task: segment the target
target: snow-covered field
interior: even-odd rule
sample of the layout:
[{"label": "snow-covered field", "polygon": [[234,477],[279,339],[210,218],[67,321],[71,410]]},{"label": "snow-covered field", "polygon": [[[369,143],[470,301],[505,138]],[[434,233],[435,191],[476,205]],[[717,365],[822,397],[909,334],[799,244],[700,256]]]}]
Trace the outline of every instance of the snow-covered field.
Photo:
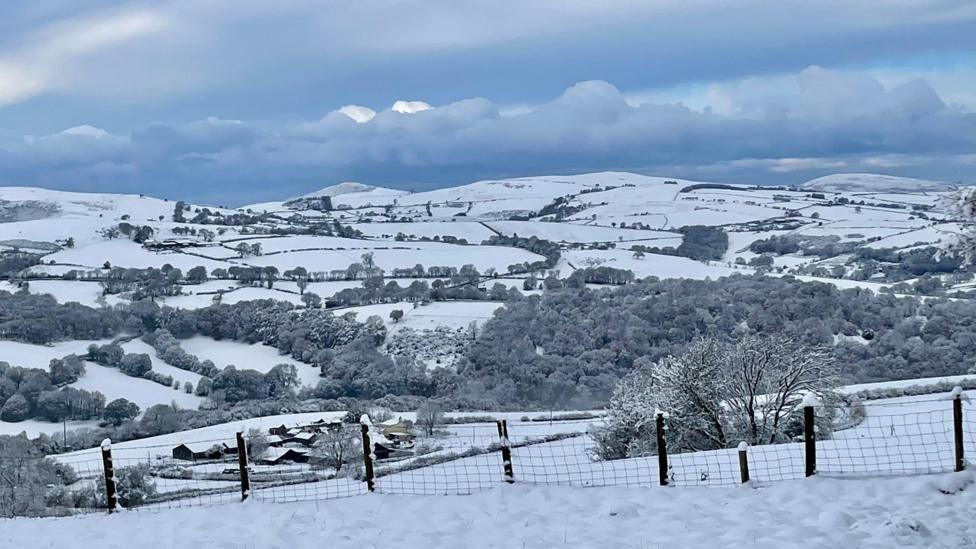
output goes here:
[{"label": "snow-covered field", "polygon": [[[86,372],[80,379],[69,385],[75,388],[102,392],[108,401],[118,398],[125,398],[139,405],[142,410],[156,404],[169,404],[173,401],[185,408],[197,408],[203,399],[184,391],[161,385],[146,379],[128,376],[116,369],[85,361]],[[87,347],[91,344],[108,344],[109,340],[95,341],[72,341],[49,345],[34,345],[10,341],[0,341],[0,359],[16,366],[46,369],[50,360],[62,358],[70,354],[83,355],[87,353]],[[153,369],[182,381],[190,381],[195,386],[201,376],[168,366],[157,358],[150,347],[139,341],[132,341],[124,345],[126,352],[148,353],[153,361]],[[54,424],[38,421],[11,423],[0,421],[0,433],[16,433],[26,431],[30,434],[61,432],[63,425],[59,423]],[[90,426],[92,422],[69,422],[68,428]]]},{"label": "snow-covered field", "polygon": [[5,340],[0,342],[0,360],[8,363],[13,366],[47,369],[49,362],[53,359],[61,359],[70,354],[83,355],[87,353],[88,346],[92,344],[100,345],[110,343],[110,340],[81,341],[73,341],[61,342],[50,345],[37,345]]},{"label": "snow-covered field", "polygon": [[[639,262],[623,249],[638,243],[647,246],[678,247],[683,237],[676,230],[687,225],[726,226],[731,243],[722,263],[755,257],[745,249],[752,241],[788,233],[835,238],[842,242],[881,238],[867,246],[905,248],[919,244],[945,246],[961,228],[957,223],[947,223],[941,200],[951,189],[916,180],[920,191],[910,188],[913,180],[858,174],[821,178],[813,186],[852,190],[815,195],[807,190],[721,185],[616,172],[564,176],[544,176],[485,181],[416,193],[346,182],[305,196],[330,196],[338,209],[328,212],[303,209],[301,204],[286,200],[251,206],[251,212],[274,211],[278,217],[262,221],[249,237],[241,234],[247,227],[177,223],[172,221],[174,202],[132,195],[68,193],[28,188],[1,188],[0,199],[11,201],[14,220],[0,224],[0,248],[46,249],[42,264],[28,268],[31,273],[59,276],[73,269],[95,273],[105,265],[135,268],[173,266],[185,272],[199,265],[210,271],[238,266],[274,267],[281,273],[299,266],[316,273],[344,269],[371,251],[375,264],[390,274],[393,269],[472,264],[483,273],[490,268],[505,274],[509,266],[542,260],[540,255],[514,247],[480,246],[481,242],[495,234],[543,238],[569,246],[611,242],[619,246],[617,250],[563,250],[563,260],[555,267],[564,278],[575,269],[596,264],[632,270],[639,276],[706,278],[751,271],[670,256]],[[54,295],[59,301],[74,301],[98,307],[102,288],[94,281],[34,280],[29,291]],[[103,231],[124,222],[152,227],[155,241],[178,238],[196,245],[179,251],[153,251],[122,236],[110,240]],[[363,232],[365,239],[309,235],[273,236],[268,231],[306,229],[306,220],[342,221]],[[200,292],[233,289],[234,281],[184,286],[184,295],[164,299],[173,307],[199,308],[210,304],[212,296]],[[224,303],[267,298],[301,304],[298,294],[260,288],[243,288],[224,295]],[[318,282],[309,289],[324,298],[361,281]],[[775,266],[790,269],[809,265],[816,258],[788,255],[775,258]],[[241,258],[233,248],[242,242],[261,245],[264,254]],[[415,241],[421,237],[451,237],[467,239],[471,246]],[[564,217],[537,214],[544,208],[569,208]],[[199,231],[219,232],[215,242],[203,241]],[[786,219],[800,227],[785,231],[776,224]],[[279,288],[295,289],[293,282],[278,281]],[[113,295],[104,300],[111,305],[125,298]],[[911,206],[930,208],[921,217]],[[395,240],[398,233],[408,236],[405,241]],[[197,235],[176,233],[197,230]]]},{"label": "snow-covered field", "polygon": [[182,348],[187,352],[196,356],[201,360],[210,359],[219,369],[232,364],[239,369],[251,369],[263,372],[268,372],[275,366],[279,364],[290,364],[295,366],[303,385],[315,386],[320,379],[318,370],[308,364],[302,363],[286,355],[281,355],[275,348],[258,343],[251,344],[230,340],[216,340],[203,336],[196,336],[191,338],[180,341]]},{"label": "snow-covered field", "polygon": [[649,254],[639,259],[633,257],[633,253],[619,248],[614,250],[572,250],[563,253],[558,268],[563,272],[571,273],[574,269],[582,269],[588,267],[609,267],[633,271],[638,278],[653,276],[660,278],[688,278],[699,279],[710,278],[715,279],[738,272],[751,273],[753,269],[739,270],[717,263],[708,264],[682,257],[665,255]]},{"label": "snow-covered field", "polygon": [[[85,362],[86,374],[70,386],[91,391],[99,391],[104,394],[108,402],[118,398],[125,398],[139,406],[142,411],[156,404],[169,404],[174,402],[181,407],[185,408],[196,409],[204,399],[195,395],[186,393],[182,387],[178,390],[145,379],[128,376],[115,368],[104,366],[91,362]],[[192,374],[187,373],[185,377],[189,378]]]},{"label": "snow-covered field", "polygon": [[848,394],[866,390],[889,389],[894,389],[912,387],[920,387],[945,384],[958,384],[965,381],[970,382],[976,382],[976,374],[963,374],[954,376],[946,376],[889,381],[855,384],[847,385],[839,388],[840,391]]},{"label": "snow-covered field", "polygon": [[346,268],[351,264],[359,262],[363,254],[372,252],[375,265],[385,270],[412,267],[418,263],[428,266],[454,266],[458,268],[467,264],[472,264],[481,272],[491,268],[504,273],[508,265],[515,263],[540,261],[542,257],[524,250],[494,246],[460,246],[427,242],[419,243],[414,242],[404,246],[400,246],[383,249],[372,247],[350,250],[301,250],[271,255],[248,258],[247,263],[254,266],[274,266],[283,271],[302,266],[313,272],[320,272]]},{"label": "snow-covered field", "polygon": [[[736,487],[702,493],[703,489],[575,488],[500,484],[493,490],[469,496],[400,496],[375,494],[314,503],[273,504],[257,501],[225,504],[202,509],[178,509],[152,513],[99,514],[63,519],[6,519],[0,522],[0,544],[6,547],[70,548],[77,547],[131,548],[136,538],[142,548],[171,548],[182,539],[201,549],[256,548],[290,548],[347,547],[510,548],[543,549],[552,548],[755,547],[759,548],[814,547],[822,548],[967,547],[976,539],[976,523],[972,519],[976,496],[971,473],[934,477],[852,480],[818,478],[786,482],[762,488]],[[943,494],[938,488],[953,485],[967,488],[954,494]]]},{"label": "snow-covered field", "polygon": [[627,229],[613,227],[595,226],[573,223],[562,223],[527,221],[499,221],[485,224],[498,232],[508,236],[517,235],[521,237],[536,237],[557,242],[574,242],[583,243],[606,242],[629,242],[660,247],[676,247],[681,244],[682,239],[679,234],[663,231]]}]

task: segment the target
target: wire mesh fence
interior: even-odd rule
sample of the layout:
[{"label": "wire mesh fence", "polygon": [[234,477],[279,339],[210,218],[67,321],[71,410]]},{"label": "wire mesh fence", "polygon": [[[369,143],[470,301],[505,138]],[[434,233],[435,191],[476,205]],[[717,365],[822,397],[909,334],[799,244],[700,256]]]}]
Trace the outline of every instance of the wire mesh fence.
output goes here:
[{"label": "wire mesh fence", "polygon": [[[523,421],[455,425],[365,428],[369,451],[365,452],[359,425],[291,429],[286,437],[272,434],[224,439],[175,441],[171,444],[141,445],[136,441],[109,448],[112,473],[107,479],[104,451],[98,448],[45,457],[27,443],[19,452],[0,451],[0,516],[51,516],[108,510],[112,503],[131,509],[161,509],[219,504],[250,498],[267,502],[300,502],[357,496],[372,491],[389,494],[426,495],[470,494],[509,482],[572,486],[722,486],[738,484],[746,480],[763,483],[802,478],[810,473],[833,477],[928,474],[958,470],[962,456],[976,457],[976,406],[964,400],[934,399],[871,403],[849,407],[816,407],[815,416],[842,427],[831,433],[821,433],[812,420],[789,440],[780,443],[701,451],[672,451],[645,456],[606,460],[598,458],[592,420],[547,423]],[[667,422],[662,420],[660,436],[667,438]],[[803,442],[807,434],[816,439],[810,447]],[[242,471],[240,451],[246,452]]]}]

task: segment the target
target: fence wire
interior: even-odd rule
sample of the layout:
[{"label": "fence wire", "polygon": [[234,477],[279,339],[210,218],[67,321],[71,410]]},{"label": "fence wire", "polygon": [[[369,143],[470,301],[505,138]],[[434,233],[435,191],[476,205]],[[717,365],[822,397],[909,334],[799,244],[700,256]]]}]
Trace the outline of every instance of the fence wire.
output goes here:
[{"label": "fence wire", "polygon": [[[414,426],[413,433],[402,440],[371,429],[369,454],[373,459],[375,492],[391,494],[422,495],[468,494],[493,488],[507,481],[540,485],[653,487],[661,484],[658,455],[609,460],[597,459],[592,421],[534,422],[507,423],[507,437],[494,422],[439,426],[431,432]],[[930,474],[953,471],[957,465],[953,401],[939,399],[946,405],[936,409],[917,400],[817,408],[816,415],[844,427],[816,439],[816,474],[833,477]],[[167,445],[118,444],[111,451],[118,506],[132,509],[161,509],[218,504],[242,500],[242,480],[236,439],[177,440]],[[274,436],[248,439],[247,497],[266,502],[299,502],[348,497],[368,493],[360,431],[357,425],[317,432],[318,442],[284,443]],[[47,458],[27,444],[19,454],[0,454],[0,516],[62,516],[108,509],[101,449],[96,448]],[[670,486],[721,486],[742,483],[739,449],[668,453],[664,478]],[[750,479],[762,483],[804,478],[807,457],[801,431],[790,442],[750,446],[746,451]],[[971,462],[976,454],[976,405],[964,402],[962,429],[964,454]],[[505,456],[509,454],[513,479],[505,475]]]}]

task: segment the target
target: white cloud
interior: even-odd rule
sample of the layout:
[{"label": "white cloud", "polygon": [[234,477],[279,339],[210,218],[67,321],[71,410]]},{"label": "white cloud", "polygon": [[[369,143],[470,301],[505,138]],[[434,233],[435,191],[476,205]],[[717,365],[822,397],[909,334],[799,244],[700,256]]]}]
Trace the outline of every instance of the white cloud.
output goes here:
[{"label": "white cloud", "polygon": [[414,101],[398,100],[392,105],[391,110],[403,114],[413,114],[424,111],[430,110],[432,107],[428,103],[421,101]]},{"label": "white cloud", "polygon": [[374,118],[376,114],[375,111],[367,107],[355,105],[347,105],[338,109],[337,112],[346,116],[358,123],[364,123],[368,122]]}]

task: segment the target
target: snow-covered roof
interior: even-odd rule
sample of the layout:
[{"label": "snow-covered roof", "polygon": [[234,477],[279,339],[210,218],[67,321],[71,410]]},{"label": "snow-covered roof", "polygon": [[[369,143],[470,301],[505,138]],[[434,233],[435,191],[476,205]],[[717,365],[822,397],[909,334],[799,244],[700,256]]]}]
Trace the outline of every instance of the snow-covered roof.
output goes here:
[{"label": "snow-covered roof", "polygon": [[303,432],[298,434],[297,434],[292,438],[300,440],[307,440],[305,441],[311,440],[315,437],[315,433]]},{"label": "snow-covered roof", "polygon": [[190,450],[193,454],[209,452],[214,449],[222,450],[228,446],[222,443],[204,442],[196,442],[192,443],[184,443],[178,446],[184,446]]},{"label": "snow-covered roof", "polygon": [[262,460],[271,461],[277,461],[290,452],[302,455],[306,455],[308,450],[293,448],[283,448],[269,447],[264,453],[261,458]]}]

